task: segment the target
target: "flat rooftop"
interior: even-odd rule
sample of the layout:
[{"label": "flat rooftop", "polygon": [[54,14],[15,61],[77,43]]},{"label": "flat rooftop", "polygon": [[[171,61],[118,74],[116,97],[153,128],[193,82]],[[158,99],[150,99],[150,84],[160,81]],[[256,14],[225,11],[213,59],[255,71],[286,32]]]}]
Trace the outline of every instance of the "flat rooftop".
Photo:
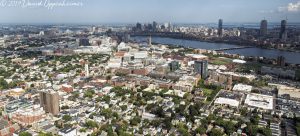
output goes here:
[{"label": "flat rooftop", "polygon": [[251,92],[252,88],[252,86],[243,84],[238,84],[234,85],[234,86],[232,90],[235,91],[247,92]]},{"label": "flat rooftop", "polygon": [[250,106],[264,109],[268,110],[272,110],[274,106],[273,105],[273,97],[271,96],[258,94],[252,93],[250,94],[248,94],[245,100],[245,104],[249,105]]}]

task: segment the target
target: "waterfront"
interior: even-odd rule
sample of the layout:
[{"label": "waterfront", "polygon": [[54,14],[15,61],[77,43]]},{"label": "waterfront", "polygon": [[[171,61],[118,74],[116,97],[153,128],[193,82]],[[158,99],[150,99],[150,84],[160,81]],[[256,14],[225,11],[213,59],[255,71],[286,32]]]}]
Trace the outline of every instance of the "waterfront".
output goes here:
[{"label": "waterfront", "polygon": [[[284,51],[272,49],[265,49],[254,47],[255,48],[238,49],[232,50],[228,50],[224,51],[224,52],[232,54],[239,54],[245,56],[259,56],[269,58],[276,58],[279,56],[283,56],[286,58],[286,62],[290,63],[299,64],[300,64],[300,53],[294,52]],[[152,42],[154,43],[165,44],[174,45],[178,45],[186,47],[197,48],[213,50],[213,49],[230,48],[239,47],[238,45],[219,43],[211,43],[198,41],[190,40],[179,39],[160,37],[152,37]],[[134,37],[130,37],[134,40],[140,42],[146,42],[148,37],[142,36],[136,36]]]}]

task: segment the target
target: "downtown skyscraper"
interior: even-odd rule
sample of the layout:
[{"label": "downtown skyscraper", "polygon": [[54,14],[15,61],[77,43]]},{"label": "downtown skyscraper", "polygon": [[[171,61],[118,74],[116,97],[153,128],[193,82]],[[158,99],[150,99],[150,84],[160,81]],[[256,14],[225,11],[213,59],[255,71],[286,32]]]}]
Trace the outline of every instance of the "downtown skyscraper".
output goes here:
[{"label": "downtown skyscraper", "polygon": [[223,20],[221,19],[219,19],[218,26],[218,36],[221,37],[222,37],[223,33]]},{"label": "downtown skyscraper", "polygon": [[282,20],[281,22],[281,26],[280,30],[279,37],[282,41],[285,41],[287,38],[287,32],[286,28],[287,22],[286,20]]},{"label": "downtown skyscraper", "polygon": [[266,36],[268,32],[267,28],[268,22],[267,24],[267,20],[262,20],[260,24],[260,30],[259,34],[261,37]]}]

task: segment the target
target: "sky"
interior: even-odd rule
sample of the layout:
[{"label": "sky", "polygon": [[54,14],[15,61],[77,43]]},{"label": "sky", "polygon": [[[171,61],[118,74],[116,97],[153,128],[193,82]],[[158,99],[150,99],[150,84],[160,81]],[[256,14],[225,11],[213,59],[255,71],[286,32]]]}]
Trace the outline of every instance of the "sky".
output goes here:
[{"label": "sky", "polygon": [[[279,22],[283,19],[288,18],[288,22],[300,22],[300,0],[0,0],[0,23],[123,23],[150,22],[154,21],[161,22],[184,23],[212,23],[217,22],[219,18],[222,18],[224,23],[229,22],[233,23],[248,22],[258,22],[264,18],[271,22]],[[59,2],[64,4],[58,4]],[[50,7],[51,4],[54,7]]]}]

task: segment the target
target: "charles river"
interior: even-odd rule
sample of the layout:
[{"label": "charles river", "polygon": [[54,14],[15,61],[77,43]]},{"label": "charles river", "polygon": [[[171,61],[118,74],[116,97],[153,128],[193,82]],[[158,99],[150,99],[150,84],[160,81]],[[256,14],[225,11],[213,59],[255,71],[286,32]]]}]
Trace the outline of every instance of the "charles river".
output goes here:
[{"label": "charles river", "polygon": [[[244,56],[257,56],[269,58],[276,58],[279,56],[283,56],[286,58],[286,62],[290,63],[299,64],[300,64],[300,53],[294,52],[284,51],[272,49],[267,49],[257,48],[255,47],[253,48],[238,49],[232,50],[228,50],[224,51],[224,52],[232,54],[238,54]],[[152,41],[153,43],[164,44],[169,45],[167,44],[174,45],[178,45],[186,47],[196,48],[207,49],[215,49],[228,48],[239,47],[238,45],[219,43],[212,43],[197,41],[191,40],[177,39],[161,37],[152,37]],[[136,36],[130,38],[132,39],[139,42],[146,42],[148,37],[142,36]]]}]

